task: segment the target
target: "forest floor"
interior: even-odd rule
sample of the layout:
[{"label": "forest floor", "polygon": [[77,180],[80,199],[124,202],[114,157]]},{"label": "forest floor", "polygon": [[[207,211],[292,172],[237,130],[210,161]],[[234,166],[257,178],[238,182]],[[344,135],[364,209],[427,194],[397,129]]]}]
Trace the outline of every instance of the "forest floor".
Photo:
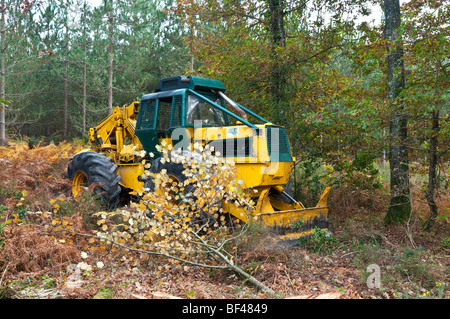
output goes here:
[{"label": "forest floor", "polygon": [[[82,145],[65,143],[55,145],[28,147],[27,143],[13,143],[0,149],[0,298],[46,298],[89,299],[93,298],[162,299],[180,298],[195,299],[293,298],[306,299],[324,298],[333,299],[387,299],[450,298],[449,286],[450,244],[450,191],[437,197],[440,215],[431,231],[425,231],[420,227],[428,217],[428,207],[418,191],[414,192],[413,213],[408,223],[399,225],[386,225],[383,221],[388,198],[386,189],[370,193],[360,190],[346,191],[333,189],[329,199],[331,236],[313,238],[299,246],[287,248],[276,246],[267,234],[259,229],[252,229],[235,250],[236,264],[274,291],[275,295],[257,289],[230,269],[209,269],[196,266],[184,267],[183,265],[167,267],[167,259],[162,257],[143,258],[139,254],[131,252],[119,256],[109,249],[94,249],[88,237],[70,236],[56,236],[51,227],[55,225],[55,215],[62,216],[78,232],[94,234],[95,230],[86,217],[86,212],[94,212],[100,208],[94,203],[77,204],[70,198],[68,184],[63,176],[70,156],[82,149]],[[381,281],[379,287],[369,289],[367,281],[374,270],[379,272]],[[100,266],[86,269],[80,276],[74,278],[76,266],[83,262],[98,266],[101,259]]]}]

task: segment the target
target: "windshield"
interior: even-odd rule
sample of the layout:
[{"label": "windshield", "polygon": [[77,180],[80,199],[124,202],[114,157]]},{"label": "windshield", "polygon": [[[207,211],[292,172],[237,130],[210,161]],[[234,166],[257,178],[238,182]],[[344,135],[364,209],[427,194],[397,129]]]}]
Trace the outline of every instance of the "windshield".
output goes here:
[{"label": "windshield", "polygon": [[[187,110],[187,114],[186,118],[188,124],[194,124],[194,121],[201,121],[201,125],[210,126],[228,126],[227,116],[224,112],[216,108],[207,102],[193,95],[188,96]],[[209,98],[218,105],[222,106],[222,100],[219,98],[215,99]]]}]

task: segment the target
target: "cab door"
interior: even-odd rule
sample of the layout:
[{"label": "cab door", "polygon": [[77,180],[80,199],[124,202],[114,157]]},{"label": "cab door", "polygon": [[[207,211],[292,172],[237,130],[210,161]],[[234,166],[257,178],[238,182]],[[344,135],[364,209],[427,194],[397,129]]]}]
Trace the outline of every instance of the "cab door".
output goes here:
[{"label": "cab door", "polygon": [[146,99],[141,100],[140,105],[139,114],[138,114],[135,132],[139,139],[144,149],[148,153],[154,153],[157,158],[160,154],[156,147],[159,144],[157,127],[157,98],[153,99]]}]

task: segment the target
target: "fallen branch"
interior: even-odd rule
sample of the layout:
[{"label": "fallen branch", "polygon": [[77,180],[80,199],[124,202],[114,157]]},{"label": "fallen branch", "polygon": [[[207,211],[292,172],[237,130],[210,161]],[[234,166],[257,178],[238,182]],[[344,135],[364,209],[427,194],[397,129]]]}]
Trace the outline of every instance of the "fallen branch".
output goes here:
[{"label": "fallen branch", "polygon": [[[66,228],[62,227],[61,230],[77,235],[97,239],[101,241],[105,241],[109,242],[114,245],[122,248],[126,250],[132,251],[140,253],[144,253],[150,255],[155,255],[164,257],[182,262],[188,264],[201,267],[208,268],[220,268],[225,269],[229,267],[224,266],[210,265],[206,264],[198,263],[181,258],[168,254],[160,252],[152,251],[145,250],[128,246],[117,242],[112,239],[105,236],[100,236],[83,233],[77,232],[71,229]],[[149,247],[158,248],[162,248],[154,245],[146,245]],[[164,247],[167,249],[178,250],[170,247]]]},{"label": "fallen branch", "polygon": [[202,238],[195,233],[193,233],[197,238],[197,239],[201,241],[204,246],[209,252],[211,254],[213,254],[219,257],[224,262],[228,265],[228,267],[242,276],[247,280],[262,290],[269,293],[275,296],[275,292],[263,284],[255,278],[241,269],[241,268],[237,266],[220,251],[221,250],[216,249],[202,240]]},{"label": "fallen branch", "polygon": [[3,279],[6,273],[8,268],[12,262],[9,262],[6,266],[3,273],[1,278],[0,279],[0,289],[2,286]]},{"label": "fallen branch", "polygon": [[[135,248],[119,243],[108,237],[100,236],[77,232],[71,229],[66,228],[62,228],[62,230],[78,235],[97,239],[110,242],[112,244],[127,250],[145,254],[161,256],[179,261],[188,264],[205,268],[231,269],[242,276],[251,283],[260,289],[275,296],[275,292],[263,284],[251,275],[247,273],[239,267],[237,266],[219,250],[224,246],[220,244],[219,249],[217,249],[206,243],[199,235],[194,232],[192,232],[202,246],[206,248],[206,252],[218,261],[217,257],[226,264],[226,266],[210,265],[191,261],[168,254],[159,252],[151,251]],[[170,247],[166,247],[167,249],[171,249]],[[157,245],[152,247],[158,247]]]}]

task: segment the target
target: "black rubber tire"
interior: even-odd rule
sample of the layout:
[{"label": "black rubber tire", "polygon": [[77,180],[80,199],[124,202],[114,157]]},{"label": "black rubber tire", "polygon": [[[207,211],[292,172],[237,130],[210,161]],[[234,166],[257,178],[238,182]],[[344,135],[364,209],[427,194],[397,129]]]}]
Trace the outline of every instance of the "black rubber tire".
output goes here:
[{"label": "black rubber tire", "polygon": [[[170,162],[164,161],[163,163],[162,158],[156,158],[152,163],[150,170],[151,173],[160,173],[162,169],[166,169],[167,173],[165,174],[175,177],[182,185],[187,178],[183,173],[186,169],[182,163],[172,159]],[[213,226],[216,222],[215,218],[212,215],[201,210],[198,215],[200,215],[198,219],[194,219],[194,222],[199,224]],[[185,200],[194,202],[195,200],[194,193],[196,189],[196,185],[188,184],[184,186],[184,190],[183,193]],[[144,188],[148,188],[151,193],[155,190],[155,186],[153,182],[151,177],[144,183]],[[193,157],[200,162],[202,160],[200,156],[196,156],[192,153],[188,151],[182,151],[181,156]],[[192,205],[191,208],[194,212],[196,210],[195,205]],[[220,206],[218,204],[218,209]]]},{"label": "black rubber tire", "polygon": [[[167,161],[163,163],[163,157],[156,158],[151,164],[150,172],[156,174],[161,173],[162,169],[166,169],[167,175],[171,175],[175,177],[180,183],[184,183],[187,178],[182,172],[186,169],[181,162],[172,161],[168,162]],[[151,177],[144,183],[144,188],[149,188],[150,192],[152,192],[155,190],[155,186]],[[193,185],[188,184],[184,188],[183,195],[187,196],[190,193],[194,193],[195,189]],[[183,152],[181,156],[190,156],[191,152]]]},{"label": "black rubber tire", "polygon": [[119,185],[120,177],[117,173],[117,165],[114,164],[112,158],[108,157],[104,153],[90,152],[86,152],[75,155],[69,163],[66,173],[66,177],[72,182],[76,173],[81,171],[86,175],[89,186],[95,183],[99,185],[92,191],[97,195],[108,208],[112,209],[118,207],[121,191],[121,186]]}]

